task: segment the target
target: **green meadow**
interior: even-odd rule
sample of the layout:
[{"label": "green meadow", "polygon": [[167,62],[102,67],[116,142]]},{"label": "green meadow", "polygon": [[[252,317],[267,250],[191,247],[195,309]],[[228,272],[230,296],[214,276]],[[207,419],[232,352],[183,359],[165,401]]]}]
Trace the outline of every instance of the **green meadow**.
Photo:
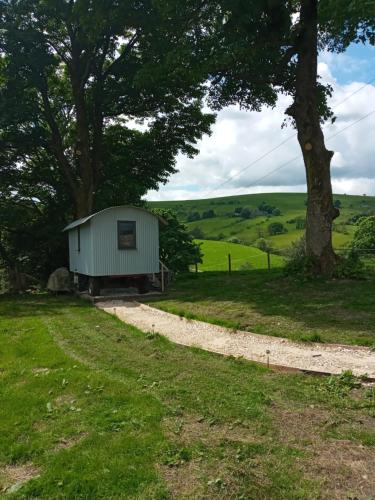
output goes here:
[{"label": "green meadow", "polygon": [[[231,257],[231,269],[235,271],[243,269],[257,269],[268,268],[267,253],[266,253],[254,247],[222,241],[200,240],[195,240],[201,247],[203,255],[203,263],[197,266],[200,271],[228,271],[228,253]],[[273,254],[270,257],[270,264],[272,268],[282,266],[284,262],[284,258]]]},{"label": "green meadow", "polygon": [[[306,193],[266,193],[197,200],[154,202],[148,204],[152,207],[172,209],[178,216],[180,220],[186,224],[189,230],[198,228],[202,232],[201,239],[217,239],[228,240],[235,238],[248,245],[253,245],[257,239],[262,238],[269,240],[274,248],[280,249],[288,247],[292,242],[298,240],[303,234],[303,229],[297,229],[295,219],[305,219],[306,203]],[[350,220],[353,216],[360,214],[375,214],[375,197],[369,196],[334,195],[334,200],[338,200],[341,205],[340,216],[336,219],[334,224],[333,241],[336,248],[341,248],[346,246],[350,243],[355,227]],[[281,215],[262,216],[246,219],[239,217],[234,217],[234,210],[240,207],[255,210],[263,201],[281,210]],[[192,222],[187,222],[190,213],[197,212],[202,216],[203,212],[211,209],[215,211],[215,217],[202,219]],[[274,222],[281,222],[286,230],[283,234],[273,235],[269,234],[268,226]]]},{"label": "green meadow", "polygon": [[375,476],[371,473],[375,461],[374,390],[348,374],[327,378],[291,373],[274,372],[254,363],[175,345],[154,333],[142,332],[101,311],[80,299],[41,295],[0,298],[0,495],[8,500],[41,499],[105,499],[166,500],[170,498],[251,499],[271,499],[370,498],[375,488]]}]

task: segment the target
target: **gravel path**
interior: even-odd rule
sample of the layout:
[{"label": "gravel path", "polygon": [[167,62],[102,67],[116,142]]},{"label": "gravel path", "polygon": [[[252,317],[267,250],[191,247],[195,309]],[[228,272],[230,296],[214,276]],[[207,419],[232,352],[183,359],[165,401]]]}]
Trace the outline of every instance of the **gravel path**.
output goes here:
[{"label": "gravel path", "polygon": [[208,351],[244,358],[266,364],[269,357],[269,364],[317,372],[338,374],[345,370],[350,370],[356,375],[365,375],[375,379],[375,353],[368,348],[362,347],[312,343],[297,343],[286,339],[234,330],[199,321],[186,319],[136,302],[114,301],[108,302],[104,301],[94,304],[108,313],[114,314],[127,323],[135,326],[145,332],[156,332],[179,344],[198,347]]}]

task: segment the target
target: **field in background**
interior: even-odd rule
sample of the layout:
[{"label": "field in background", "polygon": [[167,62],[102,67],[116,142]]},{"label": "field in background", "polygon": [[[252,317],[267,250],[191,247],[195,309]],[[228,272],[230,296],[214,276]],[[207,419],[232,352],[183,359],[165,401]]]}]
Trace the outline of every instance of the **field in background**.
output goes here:
[{"label": "field in background", "polygon": [[[174,210],[182,222],[186,223],[189,230],[199,228],[202,232],[201,238],[205,239],[218,238],[226,240],[237,238],[245,244],[252,245],[258,239],[263,237],[270,241],[274,247],[280,249],[288,246],[303,235],[303,229],[297,229],[295,219],[304,219],[306,194],[302,193],[266,193],[197,200],[154,202],[148,204],[156,208],[168,208]],[[333,237],[334,245],[338,247],[344,247],[350,242],[356,226],[350,223],[350,219],[354,216],[360,214],[375,214],[375,197],[366,196],[334,195],[334,199],[341,203],[341,215],[335,220]],[[255,210],[263,201],[281,210],[281,215],[275,216],[260,216],[244,220],[240,217],[234,217],[234,210],[239,207]],[[268,232],[268,225],[273,222],[281,222],[288,231],[283,234],[271,236]],[[203,219],[192,222],[187,222],[190,213],[197,212],[201,215],[205,211],[213,209],[216,217]]]},{"label": "field in background", "polygon": [[[231,266],[233,271],[244,269],[264,269],[268,267],[267,253],[256,248],[244,245],[231,243],[224,241],[198,240],[194,240],[201,245],[203,255],[203,263],[197,266],[200,271],[228,271],[228,254],[231,254]],[[270,257],[271,268],[280,267],[284,264],[284,258],[273,254]]]}]

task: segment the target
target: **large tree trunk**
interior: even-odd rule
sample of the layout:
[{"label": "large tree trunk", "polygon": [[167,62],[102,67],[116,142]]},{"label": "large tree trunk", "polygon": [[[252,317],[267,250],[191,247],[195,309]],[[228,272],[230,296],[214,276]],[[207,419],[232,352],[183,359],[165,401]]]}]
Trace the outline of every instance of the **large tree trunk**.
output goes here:
[{"label": "large tree trunk", "polygon": [[326,149],[323,134],[320,123],[317,82],[318,32],[317,6],[318,0],[301,0],[300,24],[301,30],[297,49],[298,53],[295,100],[291,107],[286,112],[295,119],[298,135],[298,139],[303,155],[306,172],[308,197],[307,201],[306,246],[307,255],[312,258],[314,275],[333,276],[337,259],[332,246],[332,222],[340,213],[333,205],[330,165],[333,152]]}]

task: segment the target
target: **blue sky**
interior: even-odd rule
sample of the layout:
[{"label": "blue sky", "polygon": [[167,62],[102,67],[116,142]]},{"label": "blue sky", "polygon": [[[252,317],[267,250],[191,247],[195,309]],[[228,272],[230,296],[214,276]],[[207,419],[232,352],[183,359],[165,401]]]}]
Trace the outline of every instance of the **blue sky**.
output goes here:
[{"label": "blue sky", "polygon": [[330,66],[331,72],[338,83],[343,85],[352,83],[354,81],[366,82],[375,77],[375,48],[374,46],[359,44],[352,44],[343,54],[332,54],[332,62]]},{"label": "blue sky", "polygon": [[[154,200],[168,200],[202,198],[259,192],[306,192],[305,173],[301,155],[294,129],[290,127],[282,128],[286,108],[290,103],[287,97],[281,95],[275,109],[265,108],[260,112],[247,112],[232,106],[219,112],[211,136],[205,136],[198,144],[199,153],[193,160],[180,155],[177,159],[178,173],[174,174],[166,185],[160,187],[159,191],[150,191],[146,198]],[[326,124],[324,129],[327,146],[335,152],[332,162],[332,181],[334,192],[338,193],[375,195],[375,47],[360,45],[352,45],[343,54],[320,53],[319,72],[323,82],[330,83],[334,90],[331,104],[337,118],[335,124]],[[275,147],[273,152],[258,160]],[[373,111],[369,117],[364,116]],[[284,145],[278,146],[287,139]],[[250,168],[243,169],[252,163]]]}]

